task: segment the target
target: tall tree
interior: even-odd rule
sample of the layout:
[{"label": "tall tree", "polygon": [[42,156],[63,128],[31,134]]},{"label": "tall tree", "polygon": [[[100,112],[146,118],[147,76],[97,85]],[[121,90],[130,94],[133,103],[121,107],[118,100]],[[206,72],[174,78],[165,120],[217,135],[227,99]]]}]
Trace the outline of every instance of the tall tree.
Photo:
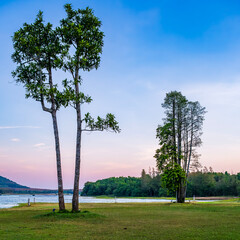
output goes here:
[{"label": "tall tree", "polygon": [[75,108],[77,117],[77,129],[76,146],[75,169],[74,185],[72,205],[72,211],[75,212],[79,211],[79,184],[80,174],[81,152],[81,144],[82,132],[87,131],[96,131],[111,130],[118,133],[120,130],[113,114],[107,114],[105,119],[98,117],[96,121],[89,113],[82,117],[81,105],[85,103],[89,103],[92,101],[91,97],[80,91],[81,85],[81,80],[80,71],[88,71],[98,68],[100,63],[100,55],[102,52],[104,34],[100,29],[101,25],[101,21],[94,15],[93,10],[87,7],[86,9],[80,9],[74,10],[70,4],[66,4],[65,9],[67,16],[66,18],[61,20],[61,26],[59,29],[63,42],[69,45],[69,53],[63,69],[71,74],[72,79],[64,81],[65,94],[68,95],[71,105]]},{"label": "tall tree", "polygon": [[13,38],[13,42],[14,52],[12,56],[13,61],[17,64],[16,70],[11,73],[16,80],[16,82],[23,84],[26,90],[26,97],[40,102],[42,107],[43,111],[50,113],[52,117],[55,142],[57,169],[58,189],[59,207],[60,211],[65,209],[63,190],[63,185],[61,163],[60,146],[56,112],[57,113],[60,107],[64,98],[62,93],[58,90],[57,85],[53,83],[53,71],[61,67],[63,62],[63,58],[66,52],[65,46],[61,42],[56,32],[50,23],[44,24],[43,19],[43,14],[40,10],[34,23],[30,24],[24,23],[22,28],[15,32]]},{"label": "tall tree", "polygon": [[159,170],[163,172],[162,181],[171,192],[176,191],[177,202],[185,202],[187,179],[189,172],[190,165],[193,161],[197,161],[199,156],[196,151],[196,147],[200,146],[202,142],[201,141],[202,127],[204,118],[205,110],[198,102],[190,102],[180,92],[174,91],[167,94],[162,105],[165,110],[166,117],[162,120],[164,121],[163,126],[159,125],[157,129],[157,137],[159,140],[160,147],[156,150],[155,156]]}]

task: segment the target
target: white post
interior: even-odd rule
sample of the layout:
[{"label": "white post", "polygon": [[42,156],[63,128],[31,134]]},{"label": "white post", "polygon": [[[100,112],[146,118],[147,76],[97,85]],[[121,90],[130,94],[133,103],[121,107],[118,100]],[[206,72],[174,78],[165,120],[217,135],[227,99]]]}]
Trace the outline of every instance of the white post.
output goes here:
[{"label": "white post", "polygon": [[30,206],[30,198],[28,198],[28,206]]}]

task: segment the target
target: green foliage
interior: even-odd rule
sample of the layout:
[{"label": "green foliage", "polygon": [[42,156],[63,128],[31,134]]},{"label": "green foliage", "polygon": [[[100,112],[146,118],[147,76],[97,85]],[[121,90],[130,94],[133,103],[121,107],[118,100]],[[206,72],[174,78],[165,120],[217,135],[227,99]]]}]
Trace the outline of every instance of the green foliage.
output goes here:
[{"label": "green foliage", "polygon": [[[129,197],[164,197],[171,196],[175,197],[176,193],[175,192],[182,180],[186,181],[185,174],[179,165],[172,168],[170,165],[163,174],[154,174],[152,173],[146,174],[145,170],[143,170],[140,178],[130,177],[122,177],[116,178],[114,177],[93,182],[86,182],[81,195],[84,196],[97,196],[104,195],[108,196]],[[240,196],[240,182],[238,179],[239,174],[225,175],[227,174],[212,172],[194,172],[189,174],[187,193],[188,198],[194,195],[199,197],[214,196]]]},{"label": "green foliage", "polygon": [[164,186],[171,192],[177,191],[177,202],[184,202],[185,196],[186,179],[188,178],[190,164],[193,162],[198,163],[197,157],[199,156],[196,152],[195,148],[201,145],[202,124],[204,119],[205,109],[197,102],[190,102],[180,92],[172,91],[173,92],[167,93],[162,106],[165,110],[165,118],[163,118],[163,124],[158,126],[155,137],[159,139],[159,147],[154,155],[158,169],[162,174],[163,179],[162,179]]},{"label": "green foliage", "polygon": [[82,81],[81,77],[79,74],[80,69],[84,71],[89,71],[93,69],[97,69],[100,63],[100,55],[102,52],[103,42],[103,38],[104,34],[100,29],[101,25],[101,21],[93,14],[93,10],[89,8],[73,10],[72,5],[67,3],[64,7],[67,14],[66,18],[61,20],[60,27],[56,28],[63,42],[68,45],[69,50],[66,58],[64,59],[63,70],[71,73],[73,79],[68,81],[64,80],[63,84],[66,90],[69,94],[70,99],[75,107],[79,102],[81,104],[87,102],[87,103],[91,102],[91,98],[87,97],[83,93],[79,92],[78,86]]},{"label": "green foliage", "polygon": [[171,123],[167,123],[162,126],[159,125],[156,131],[157,133],[156,137],[160,139],[159,145],[161,145],[161,147],[157,149],[155,154],[154,157],[156,158],[157,162],[157,166],[160,171],[163,171],[169,163],[174,164],[174,159],[178,158],[177,157],[177,155],[176,146],[173,144],[172,139],[172,134],[173,136],[172,129],[172,125]]},{"label": "green foliage", "polygon": [[26,96],[27,98],[31,97],[37,101],[43,102],[45,100],[52,104],[54,100],[54,108],[59,109],[64,98],[63,94],[58,89],[57,84],[52,84],[52,70],[60,69],[63,65],[63,60],[66,56],[67,52],[67,45],[61,42],[56,30],[52,28],[52,24],[48,23],[44,25],[43,14],[40,10],[35,21],[35,22],[31,24],[24,23],[22,28],[15,32],[12,38],[13,42],[14,52],[12,56],[13,61],[17,64],[16,70],[12,72],[12,74],[17,83],[23,84],[26,90]]},{"label": "green foliage", "polygon": [[[57,30],[62,40],[68,47],[68,53],[66,58],[64,58],[63,69],[71,74],[72,78],[70,81],[66,79],[63,81],[65,101],[63,104],[65,106],[72,105],[76,110],[80,112],[80,105],[86,103],[92,103],[92,98],[79,90],[82,83],[81,75],[80,77],[79,72],[80,70],[87,71],[98,68],[101,60],[100,56],[102,52],[104,33],[100,30],[101,26],[101,22],[94,14],[93,10],[87,7],[86,9],[80,9],[74,10],[71,4],[64,5],[67,17],[61,20],[60,26]],[[98,131],[109,130],[115,132],[120,132],[120,129],[114,115],[109,112],[104,119],[98,116],[96,120],[87,112],[81,122],[86,124],[82,129],[84,131]]]},{"label": "green foliage", "polygon": [[141,193],[141,180],[138,178],[133,177],[129,177],[125,178],[126,177],[121,177],[117,178],[113,177],[107,179],[99,180],[94,183],[93,182],[89,182],[85,183],[84,189],[81,193],[82,196],[94,196],[103,195],[122,196],[139,196]]},{"label": "green foliage", "polygon": [[167,165],[164,170],[162,176],[162,184],[164,188],[167,188],[170,193],[175,193],[182,183],[186,181],[186,176],[185,172],[178,163],[174,163],[174,165],[170,164]]},{"label": "green foliage", "polygon": [[210,172],[198,172],[194,173],[189,174],[188,183],[187,195],[190,196],[196,195],[197,196],[240,196],[240,182],[238,179],[239,172],[238,174],[230,174]]},{"label": "green foliage", "polygon": [[103,41],[104,34],[100,29],[101,25],[101,21],[94,15],[93,10],[89,8],[73,10],[71,4],[65,4],[65,10],[67,14],[67,18],[61,20],[61,27],[57,29],[62,37],[63,41],[71,46],[75,49],[75,54],[72,56],[68,56],[68,61],[64,65],[65,70],[69,71],[74,73],[76,66],[79,66],[81,69],[89,71],[94,68],[98,68],[100,61],[100,54],[102,53]]},{"label": "green foliage", "polygon": [[98,130],[97,131],[109,130],[115,132],[120,132],[120,127],[119,129],[118,123],[115,119],[115,116],[112,114],[107,114],[105,119],[102,118],[98,116],[96,122],[90,115],[90,113],[86,113],[88,114],[85,114],[85,118],[81,121],[85,122],[85,129],[87,130],[94,131]]},{"label": "green foliage", "polygon": [[63,104],[66,108],[69,104],[73,103],[71,104],[75,107],[77,103],[83,104],[86,103],[90,103],[92,102],[92,98],[88,95],[85,95],[85,94],[81,92],[77,94],[76,93],[74,87],[73,89],[74,81],[72,80],[68,80],[66,79],[62,82],[64,89],[65,100],[66,100]]},{"label": "green foliage", "polygon": [[81,194],[83,196],[95,196],[104,195],[122,197],[152,197],[173,196],[170,194],[168,194],[166,189],[161,187],[161,176],[153,171],[152,173],[146,174],[145,169],[142,172],[141,178],[131,177],[122,177],[116,178],[114,177],[106,179],[95,181],[97,182],[89,182],[85,183],[83,190]]}]

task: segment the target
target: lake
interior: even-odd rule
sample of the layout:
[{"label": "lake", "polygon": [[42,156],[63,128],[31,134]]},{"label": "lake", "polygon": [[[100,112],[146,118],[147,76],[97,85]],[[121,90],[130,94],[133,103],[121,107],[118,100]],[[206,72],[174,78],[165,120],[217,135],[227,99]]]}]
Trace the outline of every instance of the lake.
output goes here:
[{"label": "lake", "polygon": [[[31,203],[35,202],[48,203],[57,203],[58,201],[58,196],[56,195],[34,195],[36,196],[30,195],[0,195],[0,208],[9,208],[15,206],[16,206],[20,203],[27,203],[29,198]],[[171,202],[171,200],[163,199],[148,199],[128,198],[123,198],[109,199],[90,197],[81,197],[83,196],[79,197],[79,202],[82,203],[116,203],[114,202],[121,203],[128,203],[132,202],[137,203],[141,203],[160,202]],[[72,199],[72,195],[64,195],[65,203],[71,203]]]}]

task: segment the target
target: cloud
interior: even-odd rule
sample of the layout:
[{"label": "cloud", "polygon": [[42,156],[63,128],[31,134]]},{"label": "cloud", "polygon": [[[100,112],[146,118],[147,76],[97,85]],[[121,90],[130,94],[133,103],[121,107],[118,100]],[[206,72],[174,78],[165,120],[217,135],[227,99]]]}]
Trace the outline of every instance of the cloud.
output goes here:
[{"label": "cloud", "polygon": [[33,126],[0,126],[0,129],[12,129],[27,128],[32,128],[32,129],[36,128],[40,128],[41,127]]},{"label": "cloud", "polygon": [[186,93],[195,96],[199,96],[208,101],[206,102],[213,102],[219,104],[225,105],[229,105],[230,104],[235,106],[239,106],[240,98],[239,91],[240,93],[240,83],[236,81],[228,83],[218,82],[220,83],[207,83],[191,85],[187,87],[186,85],[184,88]]},{"label": "cloud", "polygon": [[35,144],[34,147],[38,147],[36,148],[41,147],[42,147],[46,145],[45,143],[37,143],[39,144]]},{"label": "cloud", "polygon": [[17,138],[12,138],[11,141],[14,142],[19,142],[21,140]]}]

